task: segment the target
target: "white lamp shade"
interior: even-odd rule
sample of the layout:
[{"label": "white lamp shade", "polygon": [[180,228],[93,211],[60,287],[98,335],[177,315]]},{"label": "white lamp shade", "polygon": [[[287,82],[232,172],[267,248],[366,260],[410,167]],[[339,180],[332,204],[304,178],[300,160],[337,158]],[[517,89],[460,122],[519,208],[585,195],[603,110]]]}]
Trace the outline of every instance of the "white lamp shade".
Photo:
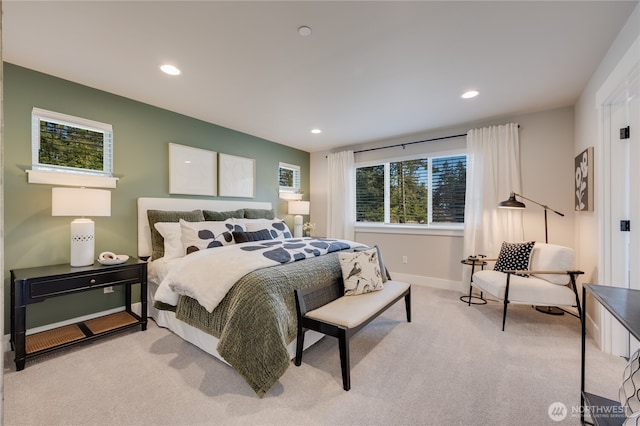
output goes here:
[{"label": "white lamp shade", "polygon": [[110,191],[99,189],[75,188],[52,188],[52,216],[110,216],[111,210],[111,202]]},{"label": "white lamp shade", "polygon": [[305,215],[309,214],[310,206],[310,201],[288,201],[288,214],[299,215]]}]

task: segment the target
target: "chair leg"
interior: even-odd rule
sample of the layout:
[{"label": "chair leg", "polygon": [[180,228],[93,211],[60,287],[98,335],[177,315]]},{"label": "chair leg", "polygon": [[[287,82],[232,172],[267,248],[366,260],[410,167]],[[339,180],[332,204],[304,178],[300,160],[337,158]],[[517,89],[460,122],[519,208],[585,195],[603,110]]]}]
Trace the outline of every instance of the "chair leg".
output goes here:
[{"label": "chair leg", "polygon": [[506,330],[505,329],[505,325],[507,312],[508,303],[509,303],[507,299],[505,299],[504,302],[503,316],[502,325],[502,331]]},{"label": "chair leg", "polygon": [[341,367],[343,383],[343,388],[346,392],[350,390],[350,366],[349,343],[349,336],[347,330],[341,328],[338,333]]},{"label": "chair leg", "polygon": [[509,301],[508,297],[509,297],[510,278],[511,274],[507,272],[507,278],[505,291],[504,302],[503,316],[502,327],[502,331],[504,331],[505,327],[506,318],[508,305]]},{"label": "chair leg", "polygon": [[301,362],[304,344],[304,337],[305,333],[303,328],[300,326],[298,327],[297,340],[296,348],[295,365],[300,367],[301,363]]}]

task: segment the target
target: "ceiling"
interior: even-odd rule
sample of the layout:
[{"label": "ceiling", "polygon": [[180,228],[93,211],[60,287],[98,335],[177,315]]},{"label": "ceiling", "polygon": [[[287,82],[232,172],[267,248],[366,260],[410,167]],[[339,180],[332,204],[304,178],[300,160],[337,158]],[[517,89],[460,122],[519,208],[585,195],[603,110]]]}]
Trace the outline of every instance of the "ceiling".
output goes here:
[{"label": "ceiling", "polygon": [[[195,1],[107,1],[29,1],[3,0],[3,56],[5,61],[310,152],[424,132],[487,119],[573,105],[638,1],[540,1],[536,2],[330,1]],[[183,70],[181,75],[172,77],[161,73],[158,67],[167,62]],[[468,89],[478,89],[480,96],[466,101],[460,95]],[[304,38],[297,30],[302,25],[312,28],[312,34]],[[322,134],[310,134],[312,128],[321,128]]]}]

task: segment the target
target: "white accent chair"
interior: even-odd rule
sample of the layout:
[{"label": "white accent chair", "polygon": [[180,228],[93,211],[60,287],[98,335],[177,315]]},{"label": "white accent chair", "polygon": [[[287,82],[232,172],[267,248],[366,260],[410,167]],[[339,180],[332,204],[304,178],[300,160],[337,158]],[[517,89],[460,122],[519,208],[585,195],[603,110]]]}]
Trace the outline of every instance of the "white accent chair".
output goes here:
[{"label": "white accent chair", "polygon": [[[508,305],[511,303],[526,304],[537,306],[567,306],[577,308],[579,319],[582,315],[579,298],[576,286],[576,277],[584,272],[572,269],[575,256],[574,250],[570,248],[552,244],[536,243],[532,249],[528,270],[524,271],[509,270],[504,272],[486,269],[473,273],[472,286],[486,293],[490,294],[504,303],[502,329],[504,331]],[[486,261],[494,261],[498,259],[482,259]],[[526,277],[517,274],[530,274]]]}]

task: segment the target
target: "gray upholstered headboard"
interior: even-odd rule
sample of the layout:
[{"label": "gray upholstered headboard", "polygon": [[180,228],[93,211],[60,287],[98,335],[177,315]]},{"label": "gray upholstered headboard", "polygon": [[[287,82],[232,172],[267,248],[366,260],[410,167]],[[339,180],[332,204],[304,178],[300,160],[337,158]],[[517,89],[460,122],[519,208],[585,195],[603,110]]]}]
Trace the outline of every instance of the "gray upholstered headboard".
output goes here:
[{"label": "gray upholstered headboard", "polygon": [[269,202],[263,202],[236,200],[219,200],[197,199],[163,198],[150,198],[140,197],[138,201],[138,257],[142,258],[150,256],[152,252],[151,237],[151,233],[147,216],[147,210],[163,210],[188,211],[197,209],[219,211],[228,211],[242,208],[265,209],[271,209],[273,205]]}]

